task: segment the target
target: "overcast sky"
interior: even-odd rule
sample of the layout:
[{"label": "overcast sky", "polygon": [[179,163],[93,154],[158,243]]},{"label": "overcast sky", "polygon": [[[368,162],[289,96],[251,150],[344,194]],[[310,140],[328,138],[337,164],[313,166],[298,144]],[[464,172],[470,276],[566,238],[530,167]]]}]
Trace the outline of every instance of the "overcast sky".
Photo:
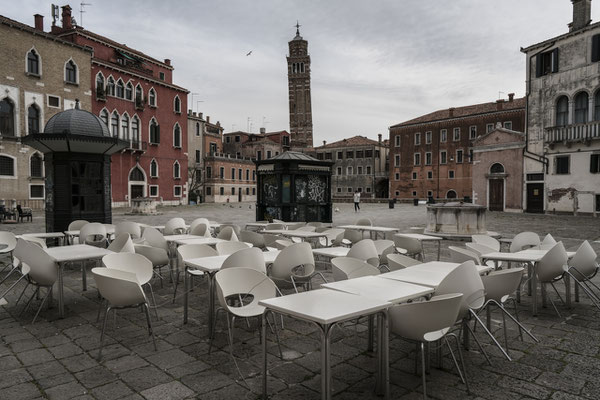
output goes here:
[{"label": "overcast sky", "polygon": [[[188,106],[221,122],[226,131],[248,129],[248,117],[254,133],[263,125],[269,130],[289,130],[286,56],[289,42],[295,35],[295,22],[299,19],[301,35],[308,41],[312,64],[312,104],[315,145],[356,135],[364,135],[375,139],[380,132],[387,138],[388,126],[443,108],[493,101],[513,91],[518,97],[525,94],[525,57],[519,49],[569,31],[567,25],[572,19],[571,0],[326,0],[172,0],[84,0],[94,5],[86,7],[82,25],[86,28],[137,49],[158,59],[171,58],[174,68],[174,83],[198,94],[189,97]],[[33,13],[45,15],[45,31],[50,27],[50,2],[30,0],[2,0],[1,14],[33,26]],[[75,17],[79,23],[79,3],[71,3]],[[592,20],[596,15],[597,4],[592,4]]]}]

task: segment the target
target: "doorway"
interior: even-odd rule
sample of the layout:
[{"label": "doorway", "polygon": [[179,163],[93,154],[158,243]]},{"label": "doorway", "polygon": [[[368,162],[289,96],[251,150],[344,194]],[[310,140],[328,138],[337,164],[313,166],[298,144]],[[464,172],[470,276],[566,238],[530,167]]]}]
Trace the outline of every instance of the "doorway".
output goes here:
[{"label": "doorway", "polygon": [[490,179],[489,182],[489,207],[488,207],[490,211],[504,211],[504,179]]},{"label": "doorway", "polygon": [[242,188],[238,188],[238,202],[242,202]]},{"label": "doorway", "polygon": [[544,209],[544,183],[527,183],[527,201],[526,212],[533,213],[543,213]]},{"label": "doorway", "polygon": [[146,196],[146,179],[144,171],[137,165],[129,172],[129,183],[128,181],[129,189],[129,204],[131,204],[131,199],[142,198]]},{"label": "doorway", "polygon": [[144,187],[146,186],[142,185],[132,184],[131,187],[131,199],[141,198],[144,197]]}]

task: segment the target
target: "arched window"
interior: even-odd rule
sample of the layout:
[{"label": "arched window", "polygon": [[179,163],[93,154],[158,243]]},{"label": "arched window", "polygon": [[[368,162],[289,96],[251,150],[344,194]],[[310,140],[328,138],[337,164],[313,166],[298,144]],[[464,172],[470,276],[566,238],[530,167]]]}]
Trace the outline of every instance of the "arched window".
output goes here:
[{"label": "arched window", "polygon": [[161,143],[160,142],[160,130],[159,126],[154,118],[150,121],[149,132],[149,139],[150,143],[157,144]]},{"label": "arched window", "polygon": [[176,123],[173,130],[173,146],[176,148],[181,148],[181,130],[179,124]]},{"label": "arched window", "polygon": [[578,124],[579,123],[586,123],[588,120],[588,96],[587,92],[581,92],[575,96],[575,106],[574,119],[574,123]]},{"label": "arched window", "polygon": [[174,103],[174,110],[176,113],[180,113],[181,111],[181,104],[180,100],[178,96],[175,96]]},{"label": "arched window", "polygon": [[144,182],[145,180],[144,175],[142,171],[139,167],[135,167],[130,173],[129,178],[130,181],[134,181],[138,182],[139,181]]},{"label": "arched window", "polygon": [[28,133],[30,134],[35,133],[39,133],[40,131],[40,111],[38,107],[34,104],[33,104],[28,107]]},{"label": "arched window", "polygon": [[65,81],[69,83],[73,83],[73,84],[77,83],[77,67],[73,60],[70,60],[66,63],[65,68]]},{"label": "arched window", "polygon": [[594,120],[599,121],[600,121],[600,90],[597,90],[594,97]]},{"label": "arched window", "polygon": [[112,114],[111,119],[111,123],[110,127],[111,129],[111,133],[113,137],[118,137],[119,135],[119,114],[115,110]]},{"label": "arched window", "polygon": [[133,87],[131,83],[132,82],[128,82],[125,89],[125,98],[130,101],[133,100]]},{"label": "arched window", "polygon": [[562,96],[557,100],[556,111],[556,126],[563,126],[567,125],[568,121],[568,104],[569,102],[567,96]]},{"label": "arched window", "polygon": [[180,165],[178,161],[175,161],[174,165],[173,163],[173,176],[175,179],[179,179],[180,177]]},{"label": "arched window", "polygon": [[499,163],[494,163],[490,168],[490,173],[493,174],[504,173],[505,170],[504,169],[503,165]]},{"label": "arched window", "polygon": [[116,89],[116,96],[120,98],[124,98],[125,94],[124,93],[124,84],[122,80],[120,78],[117,82]]},{"label": "arched window", "polygon": [[130,137],[129,124],[129,118],[127,114],[123,114],[121,118],[121,134],[123,139],[129,141]]},{"label": "arched window", "polygon": [[42,158],[39,153],[36,152],[31,156],[30,161],[30,173],[31,177],[38,178],[42,178],[43,176],[43,169],[42,165],[43,163]]},{"label": "arched window", "polygon": [[27,72],[31,74],[40,75],[40,60],[39,56],[35,50],[33,49],[32,49],[28,52],[27,57]]},{"label": "arched window", "polygon": [[132,139],[136,144],[139,143],[140,139],[139,122],[138,116],[134,116],[132,119],[131,127]]},{"label": "arched window", "polygon": [[106,109],[103,109],[100,113],[100,119],[105,123],[107,127],[109,126],[108,123],[108,113]]},{"label": "arched window", "polygon": [[154,89],[152,87],[149,92],[149,105],[155,107],[156,107],[156,93]]},{"label": "arched window", "polygon": [[104,78],[103,74],[99,72],[96,77],[96,87],[104,89]]},{"label": "arched window", "polygon": [[158,163],[153,159],[150,164],[150,176],[153,178],[157,178],[158,176]]},{"label": "arched window", "polygon": [[115,84],[114,80],[112,76],[111,75],[108,79],[106,91],[108,95],[113,96],[115,96]]},{"label": "arched window", "polygon": [[0,102],[0,135],[7,136],[15,136],[15,124],[14,105],[7,97]]},{"label": "arched window", "polygon": [[138,83],[135,88],[135,100],[137,105],[143,105],[143,92],[141,87]]},{"label": "arched window", "polygon": [[453,190],[449,190],[446,195],[446,198],[449,199],[453,199],[457,198],[457,193]]},{"label": "arched window", "polygon": [[15,159],[9,156],[0,155],[0,176],[4,176],[15,177]]}]

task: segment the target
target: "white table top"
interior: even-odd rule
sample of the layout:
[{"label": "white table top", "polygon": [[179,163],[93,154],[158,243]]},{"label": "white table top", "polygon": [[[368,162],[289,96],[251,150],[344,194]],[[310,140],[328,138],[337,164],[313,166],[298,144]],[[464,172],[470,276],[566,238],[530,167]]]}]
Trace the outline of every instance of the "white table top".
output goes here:
[{"label": "white table top", "polygon": [[352,225],[341,225],[343,226],[339,226],[336,228],[345,229],[350,229],[367,231],[384,232],[396,232],[400,229],[396,228],[379,226],[374,226]]},{"label": "white table top", "polygon": [[389,307],[390,303],[381,300],[371,299],[335,290],[325,289],[318,289],[259,301],[259,305],[275,311],[321,324],[329,324],[370,314],[383,310]]},{"label": "white table top", "polygon": [[179,245],[196,244],[205,244],[211,246],[213,246],[220,242],[223,242],[227,240],[217,238],[209,237],[202,237],[191,235],[190,234],[191,238],[186,238],[175,240],[174,242]]},{"label": "white table top", "polygon": [[[186,260],[185,263],[189,266],[203,271],[210,272],[215,272],[220,270],[224,262],[230,255],[218,255],[220,256],[203,257],[192,259]],[[273,263],[276,258],[279,254],[281,250],[276,250],[272,251],[263,252],[264,259],[266,265]]]},{"label": "white table top", "polygon": [[[532,249],[528,249],[513,253],[507,252],[493,252],[487,253],[482,255],[481,258],[487,260],[499,261],[520,262],[538,262],[544,257],[548,250]],[[574,256],[575,252],[567,252],[567,256],[570,258]]]},{"label": "white table top", "polygon": [[367,276],[358,278],[329,283],[320,286],[330,289],[336,290],[361,296],[367,298],[385,301],[392,303],[400,303],[409,300],[421,297],[434,292],[433,288],[390,279],[383,279],[378,276]]},{"label": "white table top", "polygon": [[195,235],[185,234],[177,234],[175,235],[164,235],[165,240],[169,242],[174,242],[179,240],[192,239],[198,238],[199,237]]},{"label": "white table top", "polygon": [[107,249],[97,247],[84,244],[74,245],[57,247],[53,247],[45,249],[46,253],[52,257],[58,262],[76,261],[98,259],[113,252]]},{"label": "white table top", "polygon": [[[106,228],[106,233],[109,235],[111,235],[115,233],[115,226],[110,224],[104,224]],[[80,232],[80,230],[71,230],[69,231],[64,231],[65,235],[70,236],[79,236]]]},{"label": "white table top", "polygon": [[347,256],[348,252],[349,252],[350,248],[341,246],[337,246],[333,247],[329,247],[313,249],[312,251],[314,255],[330,257],[332,258],[337,257],[343,257]]},{"label": "white table top", "polygon": [[26,236],[38,238],[61,238],[65,236],[66,235],[62,232],[42,232],[38,233],[26,233],[19,236]]},{"label": "white table top", "polygon": [[441,237],[435,236],[416,233],[398,233],[393,236],[399,236],[404,237],[411,238],[423,241],[440,241],[444,239]]},{"label": "white table top", "polygon": [[[380,275],[381,278],[391,279],[436,288],[446,277],[453,270],[461,264],[457,263],[443,262],[437,261],[433,261],[386,273]],[[480,274],[484,274],[494,269],[488,266],[482,266],[476,265],[477,269]]]},{"label": "white table top", "polygon": [[306,238],[327,237],[327,233],[315,232],[304,231],[292,230],[263,230],[261,233],[273,234],[286,236],[293,237]]}]

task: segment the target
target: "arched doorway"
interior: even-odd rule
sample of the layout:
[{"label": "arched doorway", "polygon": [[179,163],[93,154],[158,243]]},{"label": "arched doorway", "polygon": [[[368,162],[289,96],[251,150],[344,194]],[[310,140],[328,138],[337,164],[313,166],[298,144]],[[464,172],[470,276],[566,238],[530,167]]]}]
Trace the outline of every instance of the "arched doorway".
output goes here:
[{"label": "arched doorway", "polygon": [[449,199],[456,199],[457,197],[457,193],[453,190],[449,190],[446,195],[446,198]]},{"label": "arched doorway", "polygon": [[129,178],[129,202],[130,200],[142,197],[146,197],[146,177],[144,171],[137,165],[130,171]]},{"label": "arched doorway", "polygon": [[504,211],[504,197],[505,179],[506,175],[504,166],[500,163],[493,163],[490,168],[488,178],[488,209],[491,211]]}]

